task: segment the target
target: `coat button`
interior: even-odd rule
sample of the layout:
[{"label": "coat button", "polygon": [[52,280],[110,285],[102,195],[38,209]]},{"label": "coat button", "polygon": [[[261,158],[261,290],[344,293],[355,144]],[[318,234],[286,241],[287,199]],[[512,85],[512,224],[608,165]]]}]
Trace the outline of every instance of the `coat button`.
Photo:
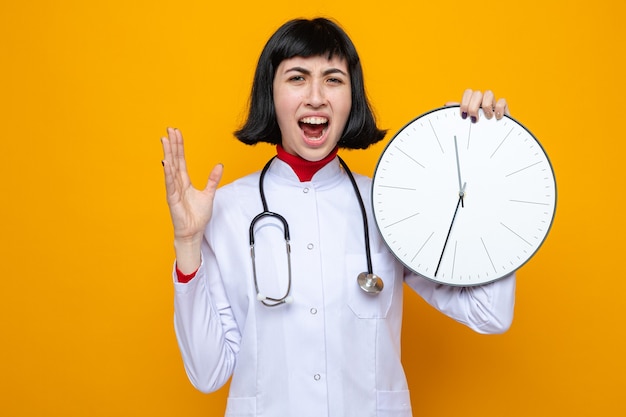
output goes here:
[{"label": "coat button", "polygon": [[307,246],[307,249],[312,250],[314,248],[314,244],[313,243],[309,243]]},{"label": "coat button", "polygon": [[307,194],[309,192],[309,188],[307,187],[306,186],[303,190],[303,193]]},{"label": "coat button", "polygon": [[317,314],[318,310],[315,308],[311,308],[310,310],[310,314],[315,315]]},{"label": "coat button", "polygon": [[315,381],[319,381],[321,379],[321,375],[319,374],[315,374],[313,377]]}]

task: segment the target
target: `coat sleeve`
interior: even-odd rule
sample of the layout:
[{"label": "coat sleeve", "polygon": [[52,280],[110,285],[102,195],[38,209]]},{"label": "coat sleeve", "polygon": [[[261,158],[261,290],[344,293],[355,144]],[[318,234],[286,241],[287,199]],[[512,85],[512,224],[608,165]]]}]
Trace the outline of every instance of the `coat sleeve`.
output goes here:
[{"label": "coat sleeve", "polygon": [[205,241],[202,252],[202,263],[195,277],[189,283],[178,283],[174,272],[175,301],[174,324],[177,339],[187,375],[194,387],[205,393],[215,391],[225,384],[233,373],[240,345],[241,335],[228,300],[222,280],[210,249]]},{"label": "coat sleeve", "polygon": [[466,287],[449,286],[436,283],[416,274],[411,274],[406,277],[406,283],[431,305],[443,313],[457,321],[464,324],[479,333],[491,334],[502,333],[508,330],[512,323],[514,311],[516,279],[515,274],[512,274],[494,282],[478,286]]}]

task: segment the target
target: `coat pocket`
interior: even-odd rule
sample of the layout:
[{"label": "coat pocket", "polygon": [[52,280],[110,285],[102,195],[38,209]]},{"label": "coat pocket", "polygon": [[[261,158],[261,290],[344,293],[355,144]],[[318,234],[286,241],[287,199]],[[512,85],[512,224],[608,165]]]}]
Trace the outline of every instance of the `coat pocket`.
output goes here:
[{"label": "coat pocket", "polygon": [[365,292],[358,284],[357,279],[359,273],[364,272],[365,259],[363,254],[346,256],[346,267],[348,303],[349,307],[357,317],[365,319],[373,319],[386,318],[394,295],[394,290],[396,278],[394,268],[394,262],[390,260],[388,254],[381,254],[373,253],[372,257],[373,273],[378,276],[383,280],[384,286],[381,292],[373,294]]},{"label": "coat pocket", "polygon": [[228,397],[227,403],[225,417],[252,417],[256,416],[256,397]]},{"label": "coat pocket", "polygon": [[377,417],[412,417],[412,413],[410,399],[410,395],[408,390],[404,390],[400,391],[377,391]]}]

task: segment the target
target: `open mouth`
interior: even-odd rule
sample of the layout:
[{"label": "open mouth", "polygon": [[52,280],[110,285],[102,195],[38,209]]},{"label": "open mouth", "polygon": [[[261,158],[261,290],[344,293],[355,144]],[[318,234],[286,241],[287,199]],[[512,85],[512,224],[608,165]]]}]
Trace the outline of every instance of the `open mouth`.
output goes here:
[{"label": "open mouth", "polygon": [[298,123],[303,132],[307,139],[314,140],[318,140],[322,138],[328,126],[328,119],[324,117],[305,117],[300,119]]}]

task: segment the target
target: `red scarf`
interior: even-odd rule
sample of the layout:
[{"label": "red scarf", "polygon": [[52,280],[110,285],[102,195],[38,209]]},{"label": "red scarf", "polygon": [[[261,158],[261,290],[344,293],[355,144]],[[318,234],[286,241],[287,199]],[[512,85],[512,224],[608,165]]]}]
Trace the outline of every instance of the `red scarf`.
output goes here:
[{"label": "red scarf", "polygon": [[335,158],[338,152],[338,147],[335,147],[324,159],[317,161],[309,161],[298,156],[287,153],[279,143],[276,147],[277,151],[277,157],[291,167],[298,177],[301,182],[305,182],[310,181],[315,174],[322,168]]}]

